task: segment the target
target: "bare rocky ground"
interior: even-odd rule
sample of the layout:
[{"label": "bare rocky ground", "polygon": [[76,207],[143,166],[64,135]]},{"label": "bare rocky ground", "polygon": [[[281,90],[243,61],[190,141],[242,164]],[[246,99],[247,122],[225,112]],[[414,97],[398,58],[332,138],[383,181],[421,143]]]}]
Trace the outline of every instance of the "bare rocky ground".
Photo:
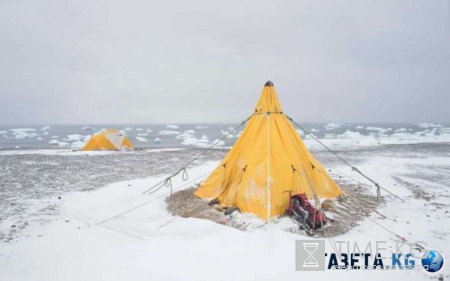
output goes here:
[{"label": "bare rocky ground", "polygon": [[[30,221],[38,221],[44,223],[57,217],[59,205],[58,198],[72,191],[83,191],[88,192],[115,182],[142,178],[169,173],[186,163],[203,151],[199,149],[187,149],[179,151],[166,151],[154,152],[145,150],[128,153],[119,153],[91,156],[85,155],[69,156],[34,154],[14,155],[0,154],[0,224],[8,223],[12,226],[0,233],[0,242],[14,241]],[[327,167],[331,167],[330,174],[350,196],[347,202],[338,202],[337,212],[329,215],[336,221],[346,222],[338,224],[329,224],[327,232],[317,232],[318,236],[332,236],[346,232],[357,224],[359,220],[376,210],[376,205],[384,203],[376,200],[373,186],[360,184],[348,179],[332,168],[342,163],[336,157],[325,151],[316,151],[312,153]],[[449,215],[448,187],[450,183],[450,165],[421,165],[410,163],[408,172],[393,176],[398,184],[406,186],[413,192],[414,198],[422,200],[437,217]],[[417,144],[415,145],[395,145],[337,151],[341,156],[356,166],[370,160],[374,157],[383,157],[387,159],[425,159],[436,156],[443,157],[450,157],[450,144]],[[210,208],[205,201],[199,206],[188,206],[182,215],[196,217],[201,212],[208,212],[204,218],[223,223],[223,213],[208,213]],[[219,160],[226,154],[227,150],[213,150],[193,163],[197,165],[209,160]],[[175,200],[178,196],[192,199],[185,202],[193,202],[192,191],[188,189],[173,196],[169,201],[169,208],[173,212],[178,213],[171,206],[170,200]],[[352,198],[362,198],[367,201],[364,205],[362,200],[356,200]],[[447,200],[437,200],[438,196]],[[440,233],[444,238],[448,233]]]},{"label": "bare rocky ground", "polygon": [[[8,232],[0,231],[0,241],[11,241],[20,234],[20,230],[26,227],[29,221],[40,220],[43,224],[58,214],[58,198],[62,197],[67,193],[73,191],[83,191],[88,192],[115,182],[149,177],[173,172],[176,168],[183,165],[203,151],[199,149],[185,149],[187,150],[153,152],[149,150],[99,155],[48,155],[38,154],[4,155],[0,154],[0,224],[6,220],[11,221],[11,227]],[[203,163],[208,160],[220,160],[227,152],[223,150],[214,150],[199,158],[191,167]]]}]

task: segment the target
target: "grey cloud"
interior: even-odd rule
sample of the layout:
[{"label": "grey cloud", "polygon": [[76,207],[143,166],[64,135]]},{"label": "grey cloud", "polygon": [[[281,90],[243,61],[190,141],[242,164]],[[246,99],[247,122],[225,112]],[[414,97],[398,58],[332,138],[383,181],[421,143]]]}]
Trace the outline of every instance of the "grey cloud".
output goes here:
[{"label": "grey cloud", "polygon": [[6,1],[0,3],[0,124],[121,123],[180,122],[233,122],[242,120],[251,113],[266,80],[274,82],[285,111],[301,122],[410,122],[423,121],[444,122],[449,120],[450,48],[450,15],[448,1],[224,1],[220,2],[204,1]]}]

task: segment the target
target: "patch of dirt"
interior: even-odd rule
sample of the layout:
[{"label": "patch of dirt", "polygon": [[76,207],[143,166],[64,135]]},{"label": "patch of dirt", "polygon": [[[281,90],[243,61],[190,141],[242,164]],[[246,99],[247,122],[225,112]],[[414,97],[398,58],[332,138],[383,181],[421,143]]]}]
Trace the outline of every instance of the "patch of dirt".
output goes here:
[{"label": "patch of dirt", "polygon": [[[346,196],[339,199],[333,199],[337,207],[336,211],[332,212],[325,212],[330,221],[326,226],[321,229],[316,230],[309,234],[310,236],[321,237],[333,237],[346,233],[372,212],[376,212],[382,218],[386,218],[375,209],[383,202],[383,199],[378,199],[374,196],[368,194],[367,189],[360,185],[341,179],[334,179],[345,192]],[[215,222],[242,230],[246,230],[252,222],[238,221],[234,214],[228,215],[216,205],[210,206],[209,201],[197,197],[194,194],[198,187],[191,187],[191,188],[176,192],[171,197],[167,197],[166,200],[168,211],[173,215],[179,216],[184,218],[191,217],[202,219],[207,219]],[[292,225],[284,230],[305,235],[305,231],[294,225]],[[279,219],[274,219],[275,225]]]},{"label": "patch of dirt", "polygon": [[185,218],[191,217],[203,219],[207,219],[221,224],[227,224],[228,219],[224,212],[210,206],[209,205],[209,201],[198,197],[194,195],[194,194],[197,189],[196,187],[192,187],[177,192],[166,198],[167,208],[171,214],[179,216]]}]

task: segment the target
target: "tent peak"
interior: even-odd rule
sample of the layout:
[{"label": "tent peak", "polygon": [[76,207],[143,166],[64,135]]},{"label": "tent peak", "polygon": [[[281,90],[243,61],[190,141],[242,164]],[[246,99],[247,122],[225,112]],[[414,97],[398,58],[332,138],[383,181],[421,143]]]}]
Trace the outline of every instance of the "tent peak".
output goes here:
[{"label": "tent peak", "polygon": [[267,112],[281,112],[282,110],[273,84],[271,81],[267,81],[264,87],[260,98],[256,106],[255,111],[256,112],[260,113]]}]

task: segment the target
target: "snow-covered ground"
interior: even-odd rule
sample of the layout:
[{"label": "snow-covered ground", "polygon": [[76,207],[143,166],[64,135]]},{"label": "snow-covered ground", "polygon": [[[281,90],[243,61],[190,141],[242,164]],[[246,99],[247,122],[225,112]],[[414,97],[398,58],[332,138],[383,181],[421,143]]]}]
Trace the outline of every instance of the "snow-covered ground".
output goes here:
[{"label": "snow-covered ground", "polygon": [[[32,206],[21,213],[14,212],[2,218],[0,231],[13,239],[0,243],[0,280],[294,280],[317,279],[350,280],[356,279],[373,280],[427,280],[441,277],[448,281],[450,277],[449,263],[450,217],[449,211],[450,201],[450,146],[446,144],[420,144],[383,146],[339,151],[341,155],[405,201],[400,201],[382,190],[385,201],[369,219],[364,220],[347,233],[333,240],[356,242],[361,245],[382,240],[392,244],[400,239],[372,221],[379,223],[410,242],[425,241],[430,249],[438,250],[444,257],[444,268],[434,274],[423,271],[404,270],[368,271],[362,270],[313,272],[295,271],[295,240],[313,239],[284,231],[289,220],[281,219],[244,232],[206,220],[174,217],[168,213],[164,199],[170,192],[166,187],[149,196],[141,193],[167,176],[163,171],[169,172],[199,152],[194,150],[173,151],[112,153],[84,156],[81,152],[73,155],[29,154],[1,154],[0,181],[1,193],[9,192],[1,204],[11,200],[19,204],[21,199]],[[325,151],[318,151],[314,153],[331,172],[333,177],[347,177],[351,180],[366,182]],[[188,170],[190,181],[202,177],[213,169],[226,151],[218,151],[210,158],[204,158]],[[173,181],[174,189],[191,187],[177,177]],[[104,220],[142,204],[140,208],[100,224]],[[326,240],[326,253],[332,253],[331,240]],[[33,182],[50,173],[55,177]],[[55,183],[54,187],[45,186],[49,183]],[[14,209],[13,205],[1,211]],[[31,199],[25,194],[33,194]]]}]

